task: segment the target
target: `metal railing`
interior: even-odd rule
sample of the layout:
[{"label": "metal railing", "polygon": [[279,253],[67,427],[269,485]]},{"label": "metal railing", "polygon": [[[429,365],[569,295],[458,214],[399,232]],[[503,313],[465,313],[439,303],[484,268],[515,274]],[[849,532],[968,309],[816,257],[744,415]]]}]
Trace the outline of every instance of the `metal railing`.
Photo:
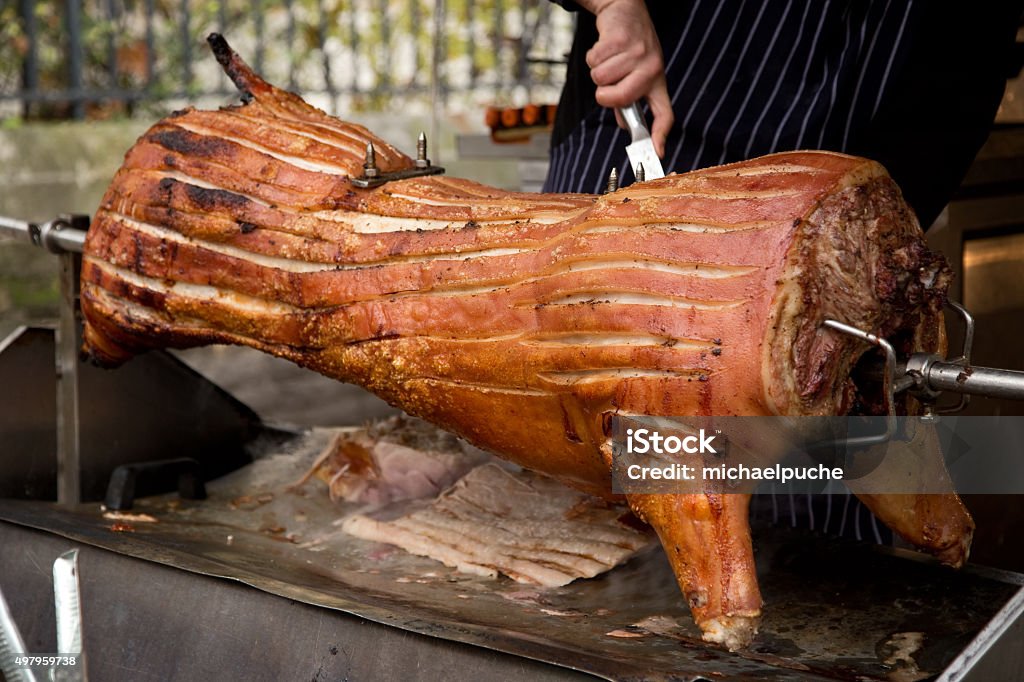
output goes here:
[{"label": "metal railing", "polygon": [[571,15],[546,0],[55,0],[10,0],[0,5],[0,116],[20,115],[24,118],[81,118],[131,112],[141,103],[158,103],[227,93],[231,88],[205,49],[204,37],[213,30],[224,34],[245,59],[270,81],[302,93],[325,93],[334,107],[382,109],[429,96],[447,103],[494,101],[521,104],[537,95],[552,97],[564,75],[558,64],[571,42]]}]

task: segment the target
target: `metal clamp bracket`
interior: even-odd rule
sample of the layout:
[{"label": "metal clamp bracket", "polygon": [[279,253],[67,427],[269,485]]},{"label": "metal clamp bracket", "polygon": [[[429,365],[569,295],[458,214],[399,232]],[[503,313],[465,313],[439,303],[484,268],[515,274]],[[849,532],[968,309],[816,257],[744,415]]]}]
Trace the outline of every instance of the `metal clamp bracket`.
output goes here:
[{"label": "metal clamp bracket", "polygon": [[[973,317],[963,306],[951,301],[947,301],[947,305],[957,312],[963,320],[965,325],[963,342],[960,356],[948,362],[959,365],[965,368],[969,368],[975,328],[975,322]],[[935,411],[941,414],[949,414],[962,411],[967,407],[972,396],[967,393],[962,393],[957,404],[950,407],[936,407]],[[925,371],[922,376],[928,376],[931,372]],[[908,374],[910,364],[908,359]]]},{"label": "metal clamp bracket", "polygon": [[351,182],[354,186],[362,188],[372,188],[380,186],[393,181],[425,176],[435,175],[445,173],[445,168],[431,165],[424,168],[416,168],[416,167],[387,172],[380,172],[374,177],[369,177],[365,174],[351,179]]},{"label": "metal clamp bracket", "polygon": [[873,445],[890,441],[896,430],[895,399],[896,370],[897,362],[895,350],[891,344],[883,338],[847,324],[831,319],[827,319],[822,323],[827,327],[859,339],[882,349],[885,355],[885,370],[883,376],[883,390],[887,412],[886,427],[883,433],[846,439],[846,444],[853,447]]},{"label": "metal clamp bracket", "polygon": [[374,188],[393,181],[425,176],[441,174],[446,170],[442,167],[432,165],[427,155],[427,142],[425,133],[420,132],[417,142],[417,157],[412,167],[386,172],[379,171],[376,161],[376,153],[372,142],[367,143],[365,160],[362,175],[351,179],[352,185],[362,188]]}]

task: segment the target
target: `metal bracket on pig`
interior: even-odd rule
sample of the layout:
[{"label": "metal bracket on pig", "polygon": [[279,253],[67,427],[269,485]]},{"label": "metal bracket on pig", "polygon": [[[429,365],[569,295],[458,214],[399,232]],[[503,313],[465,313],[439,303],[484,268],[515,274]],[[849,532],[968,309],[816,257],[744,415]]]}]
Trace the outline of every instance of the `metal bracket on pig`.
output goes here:
[{"label": "metal bracket on pig", "polygon": [[387,172],[380,171],[376,163],[376,153],[372,142],[367,143],[365,160],[362,175],[351,179],[352,184],[361,188],[370,188],[377,187],[392,181],[432,175],[444,174],[445,168],[432,165],[427,155],[427,143],[425,134],[420,132],[417,143],[417,157],[413,167]]}]

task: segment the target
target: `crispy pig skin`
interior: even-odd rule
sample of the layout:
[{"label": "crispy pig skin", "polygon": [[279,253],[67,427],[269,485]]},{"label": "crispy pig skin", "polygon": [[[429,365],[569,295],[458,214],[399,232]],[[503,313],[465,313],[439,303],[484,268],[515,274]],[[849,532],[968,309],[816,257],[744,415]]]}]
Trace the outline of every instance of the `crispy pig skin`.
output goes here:
[{"label": "crispy pig skin", "polygon": [[[361,127],[337,120],[262,81],[216,35],[210,40],[219,60],[244,95],[244,104],[213,112],[188,109],[158,122],[133,146],[108,190],[87,238],[82,274],[84,352],[102,364],[116,364],[149,348],[226,343],[250,345],[343,381],[358,383],[397,405],[507,459],[593,494],[610,496],[607,415],[827,415],[848,413],[856,397],[850,371],[866,347],[821,325],[828,316],[900,341],[902,351],[938,348],[948,268],[925,247],[920,227],[884,168],[868,160],[827,152],[790,152],[642,183],[604,196],[521,194],[441,175],[396,181],[375,189],[357,189],[349,179],[361,172],[365,145],[372,140],[382,171],[411,167],[412,160]],[[657,530],[705,637],[734,649],[750,641],[761,613],[744,496],[707,495],[635,496],[628,501]],[[970,521],[961,507],[872,502],[876,508],[915,509],[905,526],[966,528]],[[935,552],[947,552],[951,545],[943,533],[903,531]]]}]

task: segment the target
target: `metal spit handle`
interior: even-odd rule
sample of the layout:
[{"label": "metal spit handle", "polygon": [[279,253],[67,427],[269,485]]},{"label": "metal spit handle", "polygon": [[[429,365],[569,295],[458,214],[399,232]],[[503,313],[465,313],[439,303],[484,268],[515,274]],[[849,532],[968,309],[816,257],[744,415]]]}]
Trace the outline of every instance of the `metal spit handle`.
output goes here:
[{"label": "metal spit handle", "polygon": [[1024,372],[1004,369],[962,365],[957,363],[946,362],[935,356],[916,354],[909,359],[906,368],[907,375],[914,378],[914,386],[927,391],[956,393],[1017,400],[1024,399]]},{"label": "metal spit handle", "polygon": [[89,216],[68,214],[44,223],[36,223],[0,216],[0,234],[8,234],[18,238],[27,240],[54,253],[79,253],[83,251],[86,232],[89,222]]}]

